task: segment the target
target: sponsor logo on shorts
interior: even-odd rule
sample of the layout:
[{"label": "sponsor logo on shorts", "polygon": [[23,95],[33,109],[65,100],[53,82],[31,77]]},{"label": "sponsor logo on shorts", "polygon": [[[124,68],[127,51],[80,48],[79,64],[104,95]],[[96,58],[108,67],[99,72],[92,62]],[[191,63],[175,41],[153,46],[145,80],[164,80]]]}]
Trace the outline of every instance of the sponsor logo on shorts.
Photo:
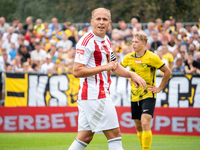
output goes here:
[{"label": "sponsor logo on shorts", "polygon": [[142,111],[144,112],[149,111],[147,110],[149,109],[145,109],[145,110]]}]

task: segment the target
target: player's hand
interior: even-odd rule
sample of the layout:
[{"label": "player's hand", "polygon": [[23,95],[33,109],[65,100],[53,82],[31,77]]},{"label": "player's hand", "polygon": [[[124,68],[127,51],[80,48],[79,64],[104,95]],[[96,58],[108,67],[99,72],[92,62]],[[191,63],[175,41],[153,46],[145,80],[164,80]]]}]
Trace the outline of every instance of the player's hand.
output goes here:
[{"label": "player's hand", "polygon": [[162,90],[160,89],[155,86],[148,86],[148,90],[154,93],[158,93]]},{"label": "player's hand", "polygon": [[146,84],[145,80],[140,77],[140,76],[135,73],[131,73],[131,78],[136,88],[138,83],[144,90],[146,88]]},{"label": "player's hand", "polygon": [[116,67],[117,69],[118,63],[114,61],[112,61],[110,62],[106,65],[105,64],[105,68],[106,66],[105,71],[109,71],[110,70],[115,71]]}]

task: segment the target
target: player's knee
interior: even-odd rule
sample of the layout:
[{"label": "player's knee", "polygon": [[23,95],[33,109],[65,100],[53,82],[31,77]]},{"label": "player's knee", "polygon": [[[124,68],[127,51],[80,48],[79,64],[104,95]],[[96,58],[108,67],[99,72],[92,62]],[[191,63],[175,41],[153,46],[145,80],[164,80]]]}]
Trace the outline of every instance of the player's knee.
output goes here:
[{"label": "player's knee", "polygon": [[142,129],[145,130],[149,130],[150,126],[150,122],[146,121],[148,120],[143,120],[142,123]]},{"label": "player's knee", "polygon": [[84,142],[88,143],[88,145],[93,138],[93,135],[91,135],[87,137],[84,139]]}]

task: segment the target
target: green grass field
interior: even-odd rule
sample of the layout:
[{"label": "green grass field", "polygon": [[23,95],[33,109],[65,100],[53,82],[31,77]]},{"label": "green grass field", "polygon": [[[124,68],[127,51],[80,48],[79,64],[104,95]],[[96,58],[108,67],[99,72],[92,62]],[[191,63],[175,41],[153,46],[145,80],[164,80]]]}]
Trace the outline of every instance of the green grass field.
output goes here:
[{"label": "green grass field", "polygon": [[[76,137],[76,133],[0,133],[0,150],[67,150],[75,138]],[[200,136],[171,136],[157,135],[153,135],[153,139],[152,146],[151,150],[200,150]],[[141,150],[141,149],[138,142],[137,135],[135,134],[122,134],[122,139],[124,150]],[[108,150],[107,141],[104,135],[100,134],[95,134],[95,135],[92,141],[85,150]]]}]

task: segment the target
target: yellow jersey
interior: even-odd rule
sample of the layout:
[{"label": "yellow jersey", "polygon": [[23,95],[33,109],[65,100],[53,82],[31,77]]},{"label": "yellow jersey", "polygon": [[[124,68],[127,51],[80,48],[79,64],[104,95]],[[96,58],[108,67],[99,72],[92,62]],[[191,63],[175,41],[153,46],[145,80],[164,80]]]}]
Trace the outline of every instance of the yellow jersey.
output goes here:
[{"label": "yellow jersey", "polygon": [[167,53],[163,55],[162,58],[163,59],[167,60],[168,62],[169,67],[168,65],[169,68],[173,66],[170,66],[170,62],[171,63],[173,63],[174,59],[172,54],[171,53]]},{"label": "yellow jersey", "polygon": [[159,69],[164,66],[164,64],[157,55],[152,52],[148,50],[146,50],[143,56],[139,57],[136,57],[136,56],[135,52],[134,52],[127,54],[121,62],[121,64],[124,68],[125,67],[129,66],[130,70],[131,71],[136,73],[145,80],[147,85],[146,89],[142,89],[138,84],[137,88],[132,82],[131,93],[131,101],[134,102],[139,101],[143,99],[150,98],[156,98],[156,94],[148,90],[148,86],[155,86],[156,70],[157,69]]}]

